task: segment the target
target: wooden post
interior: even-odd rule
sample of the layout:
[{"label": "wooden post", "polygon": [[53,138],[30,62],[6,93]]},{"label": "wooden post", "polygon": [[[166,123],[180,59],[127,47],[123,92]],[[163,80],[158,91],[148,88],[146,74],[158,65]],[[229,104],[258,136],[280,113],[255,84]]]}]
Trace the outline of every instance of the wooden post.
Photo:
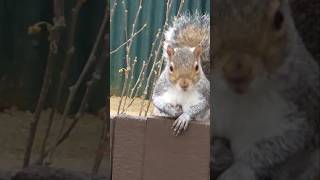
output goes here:
[{"label": "wooden post", "polygon": [[113,149],[113,165],[112,174],[113,180],[164,180],[209,180],[210,164],[210,129],[209,125],[199,121],[192,121],[187,132],[180,136],[174,136],[171,129],[172,119],[161,118],[157,117],[143,118],[128,116],[118,116],[113,119],[115,123]]}]

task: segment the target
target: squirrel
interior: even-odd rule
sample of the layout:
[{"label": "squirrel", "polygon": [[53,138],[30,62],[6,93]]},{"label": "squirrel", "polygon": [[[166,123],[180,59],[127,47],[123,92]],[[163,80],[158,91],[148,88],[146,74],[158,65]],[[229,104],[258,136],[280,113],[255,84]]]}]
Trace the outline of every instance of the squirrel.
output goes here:
[{"label": "squirrel", "polygon": [[210,46],[209,41],[210,38],[209,15],[201,15],[197,13],[192,14],[184,14],[173,21],[173,25],[165,32],[165,38],[163,48],[163,55],[166,64],[164,69],[156,83],[152,97],[152,101],[154,105],[154,115],[176,118],[172,126],[175,135],[179,135],[188,128],[189,122],[192,120],[200,120],[209,122],[210,113],[209,108],[210,88],[210,84],[202,68],[203,68],[202,63],[209,63],[209,50]]},{"label": "squirrel", "polygon": [[[221,163],[226,169],[220,173],[212,172],[220,180],[260,180],[264,179],[281,180],[314,180],[320,177],[319,156],[320,158],[319,141],[319,67],[305,47],[295,27],[291,14],[288,0],[215,0],[213,14],[213,45],[212,52],[213,56],[211,72],[214,91],[211,95],[212,101],[215,107],[212,114],[213,118],[213,138],[222,137],[228,140],[230,145],[230,158],[224,158],[232,161],[228,165]],[[214,153],[214,157],[218,158],[219,154]]]}]

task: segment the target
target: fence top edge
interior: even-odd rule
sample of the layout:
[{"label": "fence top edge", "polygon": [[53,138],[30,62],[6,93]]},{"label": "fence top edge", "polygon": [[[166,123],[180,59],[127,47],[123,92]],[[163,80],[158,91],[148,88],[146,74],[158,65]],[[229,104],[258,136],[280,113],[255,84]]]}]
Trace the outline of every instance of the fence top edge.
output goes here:
[{"label": "fence top edge", "polygon": [[[111,120],[128,120],[133,121],[131,120],[142,121],[148,121],[157,120],[172,121],[172,122],[176,119],[174,118],[158,116],[148,116],[146,117],[142,116],[138,116],[123,114],[119,114],[121,115],[117,115],[111,116]],[[210,126],[210,124],[206,121],[196,120],[194,120],[189,123],[191,124],[197,124],[201,125]]]}]

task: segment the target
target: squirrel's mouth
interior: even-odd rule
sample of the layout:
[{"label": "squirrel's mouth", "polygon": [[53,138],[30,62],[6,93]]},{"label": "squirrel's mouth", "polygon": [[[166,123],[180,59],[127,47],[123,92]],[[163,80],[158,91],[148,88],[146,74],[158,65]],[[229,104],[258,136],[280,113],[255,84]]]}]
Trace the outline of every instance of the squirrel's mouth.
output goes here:
[{"label": "squirrel's mouth", "polygon": [[250,86],[253,80],[253,78],[248,77],[244,76],[242,77],[236,77],[230,78],[229,76],[229,78],[227,77],[226,79],[231,88],[232,89],[238,94],[245,94],[250,90]]},{"label": "squirrel's mouth", "polygon": [[180,89],[184,92],[188,91],[190,87],[188,86],[180,86]]}]

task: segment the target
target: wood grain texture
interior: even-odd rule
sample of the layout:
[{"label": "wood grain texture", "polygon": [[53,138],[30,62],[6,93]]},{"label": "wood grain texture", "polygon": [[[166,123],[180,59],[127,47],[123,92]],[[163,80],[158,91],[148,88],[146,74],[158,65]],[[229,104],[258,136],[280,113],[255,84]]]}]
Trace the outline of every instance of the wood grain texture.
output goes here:
[{"label": "wood grain texture", "polygon": [[140,119],[136,117],[122,116],[115,117],[113,159],[113,180],[165,180],[209,180],[210,162],[210,126],[201,122],[192,121],[187,132],[180,136],[174,136],[171,127],[173,119],[153,117],[145,119]]}]

